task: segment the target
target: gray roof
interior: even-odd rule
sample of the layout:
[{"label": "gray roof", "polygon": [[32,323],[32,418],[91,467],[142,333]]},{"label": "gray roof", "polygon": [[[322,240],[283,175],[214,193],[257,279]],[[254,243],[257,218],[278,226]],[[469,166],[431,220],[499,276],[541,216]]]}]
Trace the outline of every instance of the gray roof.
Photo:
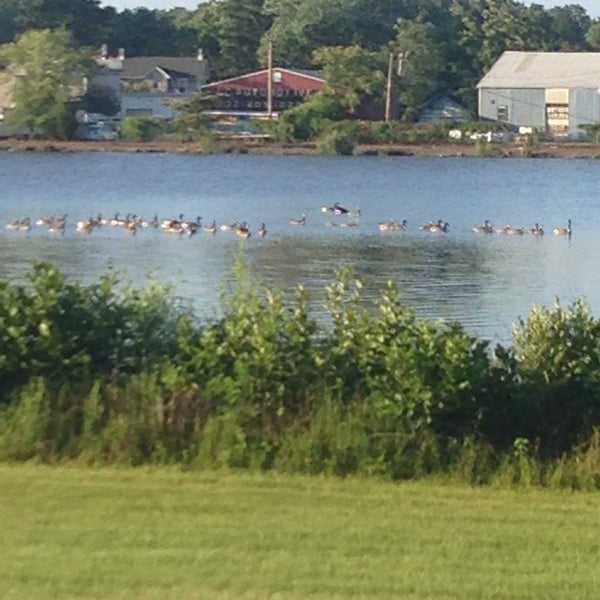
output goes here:
[{"label": "gray roof", "polygon": [[600,52],[531,52],[505,51],[491,69],[477,84],[477,88],[600,88]]},{"label": "gray roof", "polygon": [[144,79],[154,68],[159,67],[168,72],[172,73],[185,74],[203,80],[207,78],[209,71],[208,61],[204,60],[199,60],[195,57],[133,57],[123,59],[123,69],[121,75],[122,79]]}]

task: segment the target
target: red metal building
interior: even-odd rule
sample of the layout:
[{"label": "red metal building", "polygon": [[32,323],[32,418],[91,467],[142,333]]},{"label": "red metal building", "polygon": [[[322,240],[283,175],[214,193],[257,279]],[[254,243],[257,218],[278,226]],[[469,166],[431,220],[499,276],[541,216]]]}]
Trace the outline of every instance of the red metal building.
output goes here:
[{"label": "red metal building", "polygon": [[[300,71],[276,67],[272,69],[267,69],[207,84],[202,87],[203,92],[215,95],[214,111],[235,116],[267,117],[270,115],[276,117],[283,111],[304,101],[307,97],[321,90],[325,84],[324,78],[315,71]],[[271,82],[269,85],[269,72],[271,76]]]}]

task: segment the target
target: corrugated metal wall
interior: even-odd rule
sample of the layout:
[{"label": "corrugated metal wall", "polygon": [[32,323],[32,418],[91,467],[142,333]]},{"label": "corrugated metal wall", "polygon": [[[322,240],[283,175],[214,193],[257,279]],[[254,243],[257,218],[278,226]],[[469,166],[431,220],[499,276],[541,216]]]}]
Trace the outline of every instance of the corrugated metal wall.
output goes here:
[{"label": "corrugated metal wall", "polygon": [[506,107],[508,116],[507,122],[516,126],[529,126],[539,128],[545,128],[545,94],[543,89],[479,89],[479,113],[480,117],[494,120],[498,120],[499,112],[501,117],[503,108]]},{"label": "corrugated metal wall", "polygon": [[[557,101],[553,103],[562,104],[564,94],[552,93],[547,99],[547,89],[487,89],[479,88],[479,117],[494,120],[503,120],[505,110],[507,115],[507,122],[515,126],[525,126],[545,130],[547,124],[546,119],[546,102]],[[600,119],[600,97],[598,89],[574,88],[567,91],[569,122],[568,134],[570,138],[583,138],[584,132],[579,125],[597,123]],[[557,92],[556,89],[549,92]]]}]

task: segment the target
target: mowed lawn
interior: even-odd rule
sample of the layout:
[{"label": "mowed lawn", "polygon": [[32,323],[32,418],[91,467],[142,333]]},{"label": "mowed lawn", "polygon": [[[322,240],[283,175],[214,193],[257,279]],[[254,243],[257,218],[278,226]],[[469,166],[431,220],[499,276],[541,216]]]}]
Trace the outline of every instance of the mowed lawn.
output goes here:
[{"label": "mowed lawn", "polygon": [[100,598],[124,600],[251,599],[295,600],[316,599],[553,599],[600,599],[600,494],[537,491],[513,491],[426,482],[393,484],[362,480],[344,480],[245,474],[186,473],[173,469],[107,469],[0,465],[0,599]]}]

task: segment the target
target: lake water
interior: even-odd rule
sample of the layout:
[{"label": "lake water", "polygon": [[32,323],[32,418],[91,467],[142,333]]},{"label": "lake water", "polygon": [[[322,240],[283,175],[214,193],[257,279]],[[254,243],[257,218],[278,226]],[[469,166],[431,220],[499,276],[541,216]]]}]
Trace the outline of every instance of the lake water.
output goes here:
[{"label": "lake water", "polygon": [[[421,316],[462,322],[469,331],[493,342],[509,342],[512,324],[520,317],[526,317],[534,304],[551,305],[557,296],[565,304],[584,297],[597,315],[600,310],[599,266],[600,246],[600,162],[587,160],[383,157],[272,157],[241,155],[202,156],[106,153],[60,154],[0,154],[0,277],[21,282],[35,260],[52,261],[69,277],[90,284],[111,267],[138,287],[152,278],[174,285],[179,296],[191,301],[200,317],[219,316],[222,284],[232,281],[233,262],[240,247],[247,255],[253,277],[274,287],[291,290],[300,282],[308,289],[318,314],[323,304],[326,287],[339,267],[350,265],[365,284],[365,302],[375,298],[388,279],[396,280],[403,300]],[[87,235],[76,232],[75,222],[97,215],[133,214],[146,218],[202,217],[205,224],[247,221],[254,232],[263,221],[269,233],[263,238],[238,239],[235,234],[222,232],[181,237],[153,229],[141,230],[133,237],[120,228],[102,227]],[[34,225],[30,232],[7,231],[5,224],[28,215],[33,220],[51,215],[69,215],[65,235],[59,236]],[[476,235],[471,228],[488,218],[495,226],[543,224],[545,236]],[[358,227],[343,227],[348,218],[322,213],[321,206],[338,203],[350,208],[360,207],[361,215]],[[446,235],[423,232],[419,225],[442,218],[451,224]],[[408,221],[407,231],[380,232],[377,223],[391,219]],[[552,236],[552,228],[565,225],[570,217],[574,225],[571,238]],[[292,226],[289,219],[306,214],[306,226]]]}]

